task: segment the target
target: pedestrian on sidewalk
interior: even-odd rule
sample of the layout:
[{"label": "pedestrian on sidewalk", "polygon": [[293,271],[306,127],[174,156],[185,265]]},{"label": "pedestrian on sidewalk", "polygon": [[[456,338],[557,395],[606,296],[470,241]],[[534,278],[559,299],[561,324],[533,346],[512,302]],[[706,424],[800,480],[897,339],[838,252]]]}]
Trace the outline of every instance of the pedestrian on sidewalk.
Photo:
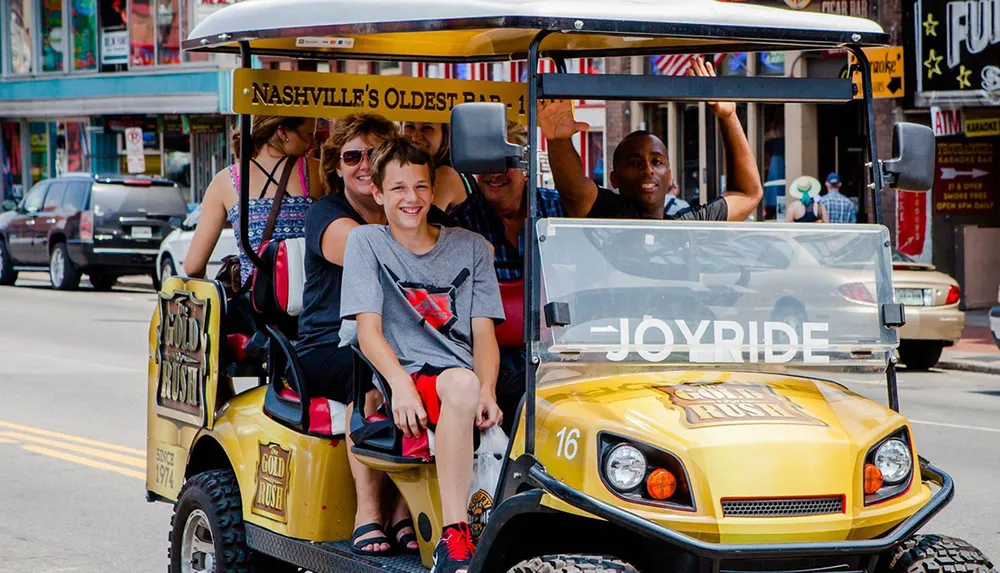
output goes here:
[{"label": "pedestrian on sidewalk", "polygon": [[829,223],[828,214],[823,205],[817,201],[821,188],[819,181],[814,177],[803,175],[793,181],[786,195],[787,204],[785,212],[785,221],[801,223]]},{"label": "pedestrian on sidewalk", "polygon": [[818,199],[818,202],[823,205],[828,214],[830,223],[857,223],[857,207],[851,199],[840,193],[841,183],[839,175],[835,172],[831,172],[826,179],[825,184],[828,193]]}]

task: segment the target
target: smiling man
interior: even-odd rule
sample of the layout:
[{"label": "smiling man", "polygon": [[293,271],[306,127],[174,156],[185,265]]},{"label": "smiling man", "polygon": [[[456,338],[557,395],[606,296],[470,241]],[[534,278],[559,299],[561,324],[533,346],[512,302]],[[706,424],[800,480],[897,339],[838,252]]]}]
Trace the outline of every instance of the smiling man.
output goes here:
[{"label": "smiling man", "polygon": [[[540,103],[539,124],[548,143],[548,154],[556,187],[567,215],[571,217],[646,219],[687,219],[725,221],[743,221],[754,212],[763,195],[755,159],[737,116],[735,102],[709,102],[709,106],[718,119],[725,147],[730,186],[722,197],[702,206],[683,209],[671,215],[665,215],[665,200],[672,178],[665,145],[657,136],[645,131],[635,131],[622,139],[613,154],[613,168],[609,179],[619,193],[598,186],[586,173],[571,140],[573,135],[588,128],[586,123],[576,122],[569,101],[560,100]],[[692,64],[686,75],[715,77],[714,68],[698,57]]]}]

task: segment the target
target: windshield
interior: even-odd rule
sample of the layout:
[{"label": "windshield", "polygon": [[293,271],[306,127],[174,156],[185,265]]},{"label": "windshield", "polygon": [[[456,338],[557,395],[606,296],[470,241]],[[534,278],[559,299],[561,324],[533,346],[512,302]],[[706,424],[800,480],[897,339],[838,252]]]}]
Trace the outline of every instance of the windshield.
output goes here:
[{"label": "windshield", "polygon": [[566,304],[571,324],[543,329],[541,354],[552,360],[580,354],[580,359],[619,362],[721,363],[822,365],[884,359],[897,342],[896,332],[881,326],[880,306],[893,301],[887,231],[883,227],[863,225],[713,224],[687,222],[544,219],[538,223],[544,294],[543,303]]}]

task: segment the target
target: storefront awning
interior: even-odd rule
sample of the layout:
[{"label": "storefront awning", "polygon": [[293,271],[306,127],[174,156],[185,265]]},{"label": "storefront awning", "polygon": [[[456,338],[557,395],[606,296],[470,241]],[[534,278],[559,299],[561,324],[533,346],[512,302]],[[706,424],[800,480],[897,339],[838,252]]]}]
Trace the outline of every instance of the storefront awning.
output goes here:
[{"label": "storefront awning", "polygon": [[231,70],[210,70],[133,74],[101,74],[79,77],[61,75],[50,78],[44,77],[31,79],[0,82],[0,118],[33,118],[100,115],[137,114],[208,114],[229,113],[231,106]]}]

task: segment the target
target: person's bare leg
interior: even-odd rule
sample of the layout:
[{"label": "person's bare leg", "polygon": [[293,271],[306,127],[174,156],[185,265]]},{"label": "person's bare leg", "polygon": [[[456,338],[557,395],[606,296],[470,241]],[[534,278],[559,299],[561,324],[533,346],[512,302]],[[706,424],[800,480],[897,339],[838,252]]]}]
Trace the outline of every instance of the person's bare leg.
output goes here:
[{"label": "person's bare leg", "polygon": [[[375,523],[382,525],[381,510],[381,489],[384,473],[366,466],[355,457],[351,450],[354,444],[350,436],[350,421],[354,404],[347,405],[346,417],[347,421],[346,436],[349,464],[356,488],[357,510],[354,522],[354,530],[366,524]],[[381,543],[377,545],[371,544],[363,546],[361,550],[388,552],[392,547],[387,543]],[[360,536],[358,541],[382,536],[383,532],[376,530]]]},{"label": "person's bare leg", "polygon": [[[411,514],[405,500],[397,490],[393,488],[395,495],[395,501],[389,523],[390,529],[402,521],[408,519],[412,519]],[[405,527],[396,532],[394,542],[398,544],[401,538],[409,534],[417,535],[413,527]],[[412,550],[419,549],[418,543],[415,539],[408,542],[405,547]]]},{"label": "person's bare leg", "polygon": [[467,502],[471,484],[473,460],[473,431],[479,399],[480,385],[477,377],[472,371],[465,369],[450,369],[438,375],[437,391],[442,403],[440,417],[435,432],[435,454],[442,506],[442,517],[446,525],[467,521]]}]

